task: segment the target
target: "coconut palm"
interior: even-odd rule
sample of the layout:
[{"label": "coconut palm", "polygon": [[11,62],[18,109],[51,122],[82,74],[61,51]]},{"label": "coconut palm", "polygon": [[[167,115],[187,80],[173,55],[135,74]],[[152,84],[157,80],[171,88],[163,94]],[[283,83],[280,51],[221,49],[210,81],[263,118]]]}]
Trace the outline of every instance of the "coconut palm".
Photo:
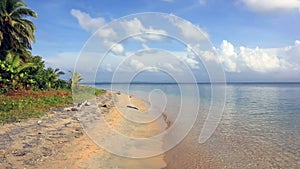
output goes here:
[{"label": "coconut palm", "polygon": [[47,80],[46,84],[48,88],[53,88],[55,84],[59,79],[60,74],[61,75],[62,75],[66,74],[58,68],[54,69],[50,67],[46,69],[46,73],[45,73]]},{"label": "coconut palm", "polygon": [[28,20],[27,17],[32,17],[37,18],[37,13],[30,9],[26,7],[26,3],[21,0],[0,0],[0,59],[4,61],[7,51],[12,51],[20,54],[21,60],[26,60],[30,55],[31,46],[31,42],[35,42],[34,32],[36,28],[32,21]]},{"label": "coconut palm", "polygon": [[72,71],[69,71],[71,75],[72,76],[70,80],[71,80],[71,87],[74,89],[78,89],[79,83],[82,79],[83,81],[83,79],[80,74]]}]

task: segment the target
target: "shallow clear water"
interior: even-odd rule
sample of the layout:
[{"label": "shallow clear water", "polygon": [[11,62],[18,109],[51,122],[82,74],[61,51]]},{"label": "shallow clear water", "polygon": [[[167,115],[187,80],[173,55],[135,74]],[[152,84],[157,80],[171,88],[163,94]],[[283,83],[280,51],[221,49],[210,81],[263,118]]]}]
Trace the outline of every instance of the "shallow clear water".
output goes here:
[{"label": "shallow clear water", "polygon": [[[262,168],[300,168],[300,84],[230,84],[226,86],[226,95],[225,106],[221,121],[213,135],[203,144],[198,143],[199,134],[207,116],[211,100],[211,86],[208,84],[199,84],[200,106],[199,113],[195,123],[192,129],[184,140],[174,148],[167,152],[166,156],[166,160],[168,164],[167,168]],[[162,108],[161,105],[165,105],[164,110],[168,112],[168,115],[171,120],[175,120],[181,107],[182,96],[185,100],[192,99],[194,96],[191,92],[183,96],[180,95],[180,88],[175,84],[130,84],[130,94],[149,101],[148,93],[154,90],[154,94],[150,102],[156,106]],[[127,91],[123,84],[113,86],[113,90]],[[111,89],[111,85],[97,85],[96,87],[107,89]],[[189,84],[182,86],[190,88]],[[190,113],[186,108],[184,113]]]}]

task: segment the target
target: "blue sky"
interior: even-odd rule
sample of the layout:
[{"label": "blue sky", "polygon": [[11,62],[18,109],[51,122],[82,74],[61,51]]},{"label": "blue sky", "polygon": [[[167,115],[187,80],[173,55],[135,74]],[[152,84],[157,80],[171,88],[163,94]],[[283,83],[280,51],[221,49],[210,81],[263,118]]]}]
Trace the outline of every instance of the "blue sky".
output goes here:
[{"label": "blue sky", "polygon": [[[33,45],[33,54],[43,56],[47,64],[65,70],[73,69],[77,58],[83,47],[96,30],[116,19],[132,14],[147,12],[158,12],[175,15],[190,22],[199,28],[207,37],[214,47],[214,51],[217,52],[218,63],[222,65],[228,81],[300,81],[300,5],[300,1],[296,0],[288,0],[284,1],[276,0],[184,0],[156,0],[152,1],[148,0],[130,0],[126,1],[114,0],[107,1],[85,0],[57,0],[45,1],[27,0],[27,5],[38,13],[39,19],[33,20],[37,27],[36,35],[37,43]],[[140,41],[145,50],[150,48],[148,46],[157,48],[161,47],[171,51],[185,62],[196,75],[200,74],[201,66],[195,67],[196,62],[200,65],[201,59],[196,60],[193,56],[183,57],[184,47],[180,50],[169,48],[167,41],[159,41],[145,43]],[[127,58],[133,51],[136,42],[127,42],[118,46],[122,53],[112,53],[107,60],[102,66],[101,70],[110,74],[117,69],[111,68],[115,66],[119,63],[109,63],[122,58]],[[142,25],[140,30],[150,30],[151,26],[151,20],[146,23],[141,22]],[[212,62],[214,59],[205,56],[202,61]],[[188,43],[196,52],[196,44]],[[136,57],[134,63],[131,59],[129,62],[141,66],[142,64],[136,62]],[[166,31],[162,28],[156,28],[155,31]],[[150,60],[143,59],[139,61],[149,62]],[[109,39],[109,45],[114,41]],[[129,18],[123,22],[130,22]],[[199,76],[195,79],[200,79],[204,78]],[[148,66],[144,62],[143,66]],[[87,72],[80,72],[83,74]]]}]

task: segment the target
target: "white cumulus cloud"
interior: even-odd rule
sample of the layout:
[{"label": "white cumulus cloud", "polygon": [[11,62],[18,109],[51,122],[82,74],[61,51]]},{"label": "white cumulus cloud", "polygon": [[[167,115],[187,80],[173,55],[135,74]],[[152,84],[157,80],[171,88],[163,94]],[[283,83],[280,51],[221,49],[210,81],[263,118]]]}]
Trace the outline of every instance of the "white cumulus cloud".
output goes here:
[{"label": "white cumulus cloud", "polygon": [[101,17],[97,18],[93,18],[87,13],[80,11],[81,10],[72,9],[71,12],[72,15],[77,18],[77,19],[79,23],[82,28],[88,31],[94,32],[95,31],[105,24],[105,19]]},{"label": "white cumulus cloud", "polygon": [[280,11],[284,11],[291,10],[300,9],[300,1],[298,0],[241,0],[248,8],[256,12],[265,12]]},{"label": "white cumulus cloud", "polygon": [[235,46],[227,40],[223,40],[220,47],[215,47],[211,50],[207,51],[201,50],[200,46],[199,44],[193,45],[188,45],[187,49],[192,50],[198,54],[204,61],[208,62],[210,61],[222,64],[223,67],[226,72],[237,72],[242,73],[251,71],[254,72],[266,74],[269,73],[280,72],[282,73],[294,71],[300,71],[300,41],[296,40],[294,44],[295,45],[278,48],[259,48],[261,47],[251,48],[243,46]]},{"label": "white cumulus cloud", "polygon": [[[103,27],[105,25],[106,23],[105,19],[103,17],[93,18],[87,13],[81,11],[79,10],[73,9],[72,8],[71,13],[78,21],[80,25],[83,29],[92,33],[96,33],[99,37],[103,38],[103,44],[106,48],[111,49],[111,51],[115,54],[119,55],[124,54],[124,48],[122,44],[115,43],[114,41],[118,35],[117,36],[117,32],[116,32],[111,28]],[[100,29],[102,26],[103,28],[101,29]]]},{"label": "white cumulus cloud", "polygon": [[113,42],[107,39],[103,41],[103,43],[106,47],[110,48],[109,50],[115,54],[118,55],[123,55],[125,50],[122,44]]},{"label": "white cumulus cloud", "polygon": [[173,15],[169,15],[168,18],[170,22],[176,26],[179,30],[181,34],[185,41],[189,42],[191,41],[195,41],[197,42],[203,40],[209,39],[209,34],[201,28],[198,26],[196,26],[189,22],[185,21],[183,21],[177,17]]},{"label": "white cumulus cloud", "polygon": [[290,46],[281,48],[268,48],[270,49],[255,47],[257,48],[250,48],[242,46],[238,47],[234,47],[229,41],[224,40],[221,45],[217,50],[219,57],[220,61],[223,65],[224,69],[228,72],[242,72],[247,70],[251,70],[251,71],[263,73],[278,72],[294,70],[299,70],[300,62],[300,46],[299,41],[296,41],[294,46]]},{"label": "white cumulus cloud", "polygon": [[119,22],[115,22],[109,26],[105,26],[106,22],[103,17],[94,18],[90,16],[90,14],[81,11],[76,9],[71,9],[71,13],[78,21],[78,22],[83,29],[92,33],[96,33],[96,35],[102,38],[104,47],[111,50],[114,54],[120,55],[124,55],[125,51],[124,46],[120,43],[118,43],[120,37],[133,35],[131,38],[136,40],[144,44],[149,41],[160,41],[164,39],[168,34],[165,30],[161,29],[156,29],[150,26],[145,26],[139,18],[133,18],[129,20],[120,20]]},{"label": "white cumulus cloud", "polygon": [[220,60],[224,66],[227,71],[232,72],[238,71],[237,66],[236,59],[237,61],[238,56],[236,52],[235,51],[234,46],[230,43],[226,41],[223,41],[220,48]]},{"label": "white cumulus cloud", "polygon": [[146,28],[141,21],[137,18],[132,18],[134,19],[130,20],[123,21],[120,23],[123,28],[127,33],[129,35],[135,35],[140,34],[142,35],[134,36],[133,37],[133,38],[142,42],[146,42],[147,40],[158,41],[163,39],[167,34],[168,33],[164,30],[160,29],[155,29],[151,27]]},{"label": "white cumulus cloud", "polygon": [[281,62],[277,55],[273,55],[270,53],[269,53],[263,49],[258,48],[252,49],[241,46],[239,49],[239,56],[246,66],[252,70],[259,72],[267,72],[279,70],[281,69]]},{"label": "white cumulus cloud", "polygon": [[142,62],[138,61],[140,60],[133,59],[131,60],[130,61],[130,67],[134,69],[135,70],[140,70],[146,67],[145,66]]}]

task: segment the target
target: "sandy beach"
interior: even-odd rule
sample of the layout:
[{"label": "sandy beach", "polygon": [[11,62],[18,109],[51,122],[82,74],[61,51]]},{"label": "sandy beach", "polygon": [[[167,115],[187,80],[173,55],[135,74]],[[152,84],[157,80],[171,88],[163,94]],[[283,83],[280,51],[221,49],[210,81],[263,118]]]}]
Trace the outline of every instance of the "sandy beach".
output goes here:
[{"label": "sandy beach", "polygon": [[[89,111],[94,107],[90,106],[84,106],[81,111],[66,111],[62,108],[57,108],[53,109],[45,116],[40,119],[32,119],[16,123],[8,124],[1,126],[0,135],[0,168],[56,168],[60,169],[71,168],[92,168],[108,168],[126,168],[136,169],[141,168],[158,169],[166,167],[164,159],[164,154],[149,158],[136,159],[121,157],[113,154],[96,145],[97,141],[91,139],[83,128],[78,117],[79,113],[84,113]],[[104,117],[111,128],[125,135],[135,138],[141,138],[153,136],[164,130],[166,126],[153,122],[145,124],[134,123],[126,119],[126,113],[133,112],[145,119],[152,118],[147,112],[146,104],[142,101],[122,93],[108,91],[96,99],[99,108],[97,116]],[[145,151],[129,145],[120,147],[122,152],[133,153],[137,151]],[[111,144],[118,146],[124,144],[112,139]],[[103,136],[108,131],[101,131]],[[145,152],[151,150],[150,146]]]}]

